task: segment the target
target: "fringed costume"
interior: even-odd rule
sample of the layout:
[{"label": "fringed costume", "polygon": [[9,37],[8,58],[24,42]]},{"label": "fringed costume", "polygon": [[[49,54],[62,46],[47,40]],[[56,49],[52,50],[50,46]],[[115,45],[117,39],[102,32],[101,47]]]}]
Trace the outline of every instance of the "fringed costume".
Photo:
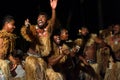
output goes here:
[{"label": "fringed costume", "polygon": [[109,61],[110,61],[109,66],[106,72],[105,79],[103,80],[119,80],[120,78],[120,34],[115,34],[117,35],[110,36],[106,38],[106,41],[110,46],[112,50],[112,52],[111,57]]},{"label": "fringed costume", "polygon": [[14,51],[15,45],[15,39],[18,37],[14,34],[6,32],[8,31],[2,30],[0,32],[0,67],[5,77],[5,80],[10,80],[8,79],[12,76],[10,74],[9,63],[4,59],[8,59],[6,58]]},{"label": "fringed costume", "polygon": [[[97,35],[95,34],[91,34],[90,40],[89,38],[84,48],[84,54],[83,54],[85,58],[89,65],[85,65],[81,64],[81,69],[82,69],[79,74],[80,74],[80,80],[83,80],[84,77],[84,80],[100,80],[99,69],[97,61],[97,49],[94,39],[95,39]],[[85,76],[82,76],[83,75]]]},{"label": "fringed costume", "polygon": [[42,29],[39,28],[38,25],[31,25],[28,27],[24,26],[23,25],[21,29],[21,33],[23,37],[23,38],[30,42],[31,44],[30,48],[32,49],[42,57],[48,56],[50,54],[51,48],[51,44],[50,39],[53,29],[55,22],[56,15],[55,10],[52,10],[52,15],[51,19],[48,20],[44,28]]},{"label": "fringed costume", "polygon": [[43,60],[44,59],[33,57],[35,56],[28,56],[25,61],[25,69],[26,73],[25,77],[26,75],[25,80],[48,80],[46,73],[46,67],[47,69],[46,64]]},{"label": "fringed costume", "polygon": [[[68,59],[68,55],[63,55],[63,54],[69,54],[69,47],[66,44],[60,45],[59,46],[55,44],[53,41],[53,52],[51,56],[52,59],[58,58],[59,56],[63,55],[56,63],[54,63],[54,65],[52,65],[52,69],[48,69],[47,71],[53,72],[53,70],[54,70],[54,73],[49,75],[50,75],[56,74],[56,79],[54,79],[55,80],[57,79],[58,76],[58,80],[63,80],[65,78],[65,69],[69,67],[66,65],[66,60]],[[63,51],[68,51],[68,52],[63,53]],[[52,69],[54,69],[52,70]],[[49,74],[49,72],[48,73]],[[51,80],[52,80],[52,79]]]},{"label": "fringed costume", "polygon": [[[48,76],[49,80],[58,80],[57,77],[51,78],[54,76],[52,75],[51,77],[51,74],[55,74],[53,75],[55,76],[59,74],[57,72],[56,75],[54,71],[51,72],[51,68],[49,72],[49,68],[47,67],[48,66],[43,64],[47,64],[45,61],[46,57],[49,56],[49,55],[51,51],[51,42],[50,40],[54,25],[56,16],[55,11],[56,10],[52,9],[52,15],[51,19],[47,21],[46,26],[45,24],[43,29],[42,27],[42,29],[37,26],[39,25],[30,25],[29,27],[23,26],[22,25],[21,32],[21,33],[24,39],[26,39],[26,41],[30,42],[30,44],[28,52],[26,53],[32,54],[33,57],[34,56],[38,55],[36,56],[40,58],[37,59],[41,60],[39,62],[41,70],[42,70],[40,74],[38,75],[43,75],[43,78],[45,75],[45,78],[43,79],[41,77],[41,79],[37,79],[35,80],[40,80],[42,79],[43,80],[48,80],[46,76]],[[29,50],[33,50],[32,51],[33,53],[30,52]],[[50,72],[52,73],[49,73]],[[28,76],[29,78],[29,75]]]},{"label": "fringed costume", "polygon": [[51,49],[50,40],[50,35],[51,35],[46,29],[44,33],[45,33],[45,34],[41,36],[37,30],[36,26],[37,28],[37,25],[34,25],[30,26],[29,32],[28,30],[24,25],[22,29],[21,28],[21,33],[24,38],[31,43],[30,49],[31,48],[37,52],[35,53],[39,53],[42,57],[49,55]]},{"label": "fringed costume", "polygon": [[1,30],[0,33],[0,38],[1,42],[0,46],[1,44],[0,49],[0,55],[3,55],[2,59],[3,58],[4,58],[8,56],[8,55],[14,51],[15,45],[15,39],[17,38],[15,34],[9,33],[4,30]]},{"label": "fringed costume", "polygon": [[[109,64],[110,54],[110,49],[106,46],[102,47],[98,47],[100,48],[97,50],[97,62],[99,66],[100,74],[102,79],[104,79],[105,74]],[[102,43],[101,42],[101,44],[102,44]]]},{"label": "fringed costume", "polygon": [[[10,71],[9,66],[7,61],[5,60],[0,59],[0,68],[4,76],[4,78],[5,80],[9,80],[11,75],[10,76]],[[1,79],[1,78],[0,77],[0,79]]]}]

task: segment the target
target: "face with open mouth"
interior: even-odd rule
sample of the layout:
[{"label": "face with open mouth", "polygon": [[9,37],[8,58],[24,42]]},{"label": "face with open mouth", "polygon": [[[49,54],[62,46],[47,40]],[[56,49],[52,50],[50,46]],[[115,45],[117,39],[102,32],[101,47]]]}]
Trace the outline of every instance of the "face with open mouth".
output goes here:
[{"label": "face with open mouth", "polygon": [[46,16],[44,15],[39,15],[37,21],[38,26],[39,28],[43,28],[47,21]]},{"label": "face with open mouth", "polygon": [[54,35],[53,39],[54,37],[54,42],[58,44],[60,44],[60,40],[61,42],[60,37],[59,35]]}]

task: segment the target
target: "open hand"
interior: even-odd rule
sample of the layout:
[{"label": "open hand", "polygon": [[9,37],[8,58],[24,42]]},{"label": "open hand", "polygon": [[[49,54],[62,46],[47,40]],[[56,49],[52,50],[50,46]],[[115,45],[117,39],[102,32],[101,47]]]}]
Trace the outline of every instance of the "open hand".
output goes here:
[{"label": "open hand", "polygon": [[50,4],[52,9],[56,9],[57,4],[58,0],[50,0]]},{"label": "open hand", "polygon": [[24,23],[26,27],[29,27],[30,24],[29,19],[26,19]]}]

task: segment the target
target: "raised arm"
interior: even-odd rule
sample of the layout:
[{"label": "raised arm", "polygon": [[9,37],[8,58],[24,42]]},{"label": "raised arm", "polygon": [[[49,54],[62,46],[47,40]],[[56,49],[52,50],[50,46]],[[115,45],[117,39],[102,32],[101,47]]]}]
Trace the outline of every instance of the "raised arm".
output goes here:
[{"label": "raised arm", "polygon": [[50,0],[50,4],[52,11],[51,20],[50,18],[51,22],[51,26],[52,28],[55,22],[56,16],[56,12],[55,8],[56,10],[58,0]]},{"label": "raised arm", "polygon": [[26,19],[23,26],[22,26],[21,30],[21,34],[23,37],[25,39],[30,42],[34,41],[35,40],[36,32],[35,25],[31,25],[29,21],[29,19]]},{"label": "raised arm", "polygon": [[52,9],[52,15],[51,19],[55,19],[56,17],[56,13],[55,8],[56,10],[58,0],[50,0],[50,4]]}]

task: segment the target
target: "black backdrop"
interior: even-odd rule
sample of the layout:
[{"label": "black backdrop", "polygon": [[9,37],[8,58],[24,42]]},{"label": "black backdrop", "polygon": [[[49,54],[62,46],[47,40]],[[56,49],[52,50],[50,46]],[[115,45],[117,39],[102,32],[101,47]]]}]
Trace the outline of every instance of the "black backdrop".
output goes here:
[{"label": "black backdrop", "polygon": [[[120,0],[58,0],[58,5],[56,11],[57,15],[57,19],[61,24],[61,25],[69,28],[70,30],[71,39],[72,38],[74,38],[77,33],[77,31],[81,26],[85,25],[89,28],[91,32],[98,32],[99,29],[104,28],[105,28],[110,25],[116,23],[120,23]],[[36,23],[36,18],[38,13],[42,11],[46,12],[49,15],[47,16],[51,16],[51,12],[50,7],[49,0],[0,0],[0,26],[1,24],[2,17],[8,14],[12,15],[15,17],[16,23],[16,28],[15,33],[20,36],[20,29],[23,24],[24,24],[24,20],[27,18],[29,18],[31,23],[34,24]],[[25,40],[19,40],[18,38],[18,45],[27,45],[22,42]],[[23,46],[22,48],[24,48]]]}]

